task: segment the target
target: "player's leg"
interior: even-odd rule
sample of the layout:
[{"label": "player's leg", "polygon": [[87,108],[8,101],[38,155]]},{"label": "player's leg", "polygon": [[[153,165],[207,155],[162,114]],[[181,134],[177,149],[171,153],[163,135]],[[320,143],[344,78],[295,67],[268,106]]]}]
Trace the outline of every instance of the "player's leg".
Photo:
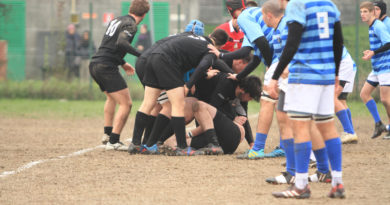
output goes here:
[{"label": "player's leg", "polygon": [[315,174],[309,176],[309,181],[314,182],[321,182],[330,183],[331,181],[331,174],[329,170],[328,156],[325,144],[320,132],[319,131],[314,123],[311,127],[311,132],[312,148],[315,158],[316,158],[317,170]]},{"label": "player's leg", "polygon": [[158,102],[155,107],[153,109],[150,116],[150,120],[146,128],[145,129],[144,136],[142,142],[142,144],[146,145],[148,141],[157,117],[162,108],[162,107]]},{"label": "player's leg", "polygon": [[[389,122],[390,125],[390,86],[386,86],[386,85],[384,86],[380,86],[380,95],[382,103],[384,106],[386,110]],[[387,135],[383,138],[386,139],[390,139],[390,131],[388,131]]]},{"label": "player's leg", "polygon": [[336,115],[340,121],[343,127],[344,131],[342,135],[345,136],[349,134],[350,135],[351,135],[355,134],[348,114],[347,107],[341,102],[339,98],[342,97],[341,95],[344,88],[347,83],[346,81],[340,81],[340,85],[335,92],[335,111]]},{"label": "player's leg", "polygon": [[112,132],[113,126],[113,122],[115,114],[116,103],[114,99],[110,96],[109,96],[107,92],[105,90],[106,99],[104,107],[104,134],[102,138],[102,143],[105,144],[109,141],[109,137]]}]

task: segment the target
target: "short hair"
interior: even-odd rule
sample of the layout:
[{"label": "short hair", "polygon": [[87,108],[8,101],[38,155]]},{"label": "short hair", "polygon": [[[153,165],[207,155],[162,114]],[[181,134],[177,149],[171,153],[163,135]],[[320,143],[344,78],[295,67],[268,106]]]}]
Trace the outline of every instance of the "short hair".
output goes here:
[{"label": "short hair", "polygon": [[258,6],[257,2],[253,1],[247,1],[246,3],[246,7],[258,7]]},{"label": "short hair", "polygon": [[249,94],[254,100],[258,102],[260,99],[261,94],[262,90],[262,84],[260,79],[256,76],[251,75],[253,76],[248,76],[238,81],[238,85],[242,90],[243,88],[244,92]]},{"label": "short hair", "polygon": [[140,17],[147,13],[149,11],[150,7],[149,2],[146,0],[133,0],[131,3],[129,10],[129,13]]},{"label": "short hair", "polygon": [[215,46],[221,46],[225,44],[227,42],[228,38],[228,34],[224,30],[220,29],[218,29],[214,30],[210,35],[210,39],[211,38],[214,40],[215,44]]},{"label": "short hair", "polygon": [[362,8],[368,9],[371,13],[374,9],[374,4],[372,2],[368,1],[365,1],[360,4],[360,9],[364,9]]},{"label": "short hair", "polygon": [[280,6],[278,2],[279,1],[269,0],[262,5],[262,10],[263,14],[266,13],[270,12],[273,16],[278,17],[282,16],[284,14],[284,10],[279,8],[281,7]]}]

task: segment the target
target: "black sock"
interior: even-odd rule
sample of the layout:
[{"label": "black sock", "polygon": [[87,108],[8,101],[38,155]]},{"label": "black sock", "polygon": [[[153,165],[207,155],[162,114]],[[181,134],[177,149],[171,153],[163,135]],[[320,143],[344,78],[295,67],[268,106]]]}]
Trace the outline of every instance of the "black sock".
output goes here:
[{"label": "black sock", "polygon": [[148,141],[150,135],[152,131],[152,129],[156,120],[156,117],[151,115],[150,117],[149,115],[149,120],[148,125],[147,125],[145,130],[143,139],[142,144],[146,144]]},{"label": "black sock", "polygon": [[160,137],[158,140],[159,141],[163,143],[170,137],[174,134],[174,131],[172,125],[169,123],[167,127],[165,128]]},{"label": "black sock", "polygon": [[139,111],[136,114],[136,116],[134,126],[132,142],[135,145],[140,145],[141,143],[142,135],[146,126],[148,125],[149,117],[149,116]]},{"label": "black sock", "polygon": [[104,129],[104,134],[110,135],[112,132],[113,127],[111,126],[105,126]]},{"label": "black sock", "polygon": [[220,146],[218,140],[216,133],[214,128],[210,129],[209,129],[204,132],[204,133],[207,137],[209,141],[209,143],[210,143],[216,146]]},{"label": "black sock", "polygon": [[169,124],[170,123],[170,119],[164,115],[163,114],[159,114],[157,117],[153,127],[152,131],[146,144],[149,147],[157,143],[158,140],[161,134],[164,130]]},{"label": "black sock", "polygon": [[110,136],[109,142],[112,144],[114,144],[118,142],[119,142],[120,136],[119,134],[111,133]]},{"label": "black sock", "polygon": [[178,147],[183,149],[187,147],[185,131],[185,121],[184,117],[173,117],[172,115],[171,122],[172,126],[174,130],[176,136],[177,146]]}]

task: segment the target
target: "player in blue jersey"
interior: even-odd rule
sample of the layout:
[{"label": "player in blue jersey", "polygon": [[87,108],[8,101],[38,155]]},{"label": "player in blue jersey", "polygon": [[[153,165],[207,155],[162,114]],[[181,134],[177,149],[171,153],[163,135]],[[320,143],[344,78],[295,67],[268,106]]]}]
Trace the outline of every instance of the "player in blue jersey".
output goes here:
[{"label": "player in blue jersey", "polygon": [[[380,90],[380,94],[381,100],[387,112],[387,115],[390,120],[390,49],[390,35],[383,22],[379,20],[375,19],[373,2],[363,2],[360,6],[361,20],[369,25],[369,32],[370,50],[364,51],[363,60],[371,60],[372,66],[372,71],[369,75],[360,93],[361,98],[366,105],[375,121],[375,129],[372,138],[380,136],[383,132],[387,131],[386,126],[382,122],[378,112],[376,104],[374,100],[371,96],[371,94],[379,84]],[[390,134],[385,135],[385,139],[390,139]]]},{"label": "player in blue jersey", "polygon": [[374,4],[374,9],[375,17],[383,22],[386,26],[388,30],[389,32],[390,30],[390,18],[386,15],[387,7],[386,3],[382,1],[375,1]]},{"label": "player in blue jersey", "polygon": [[329,0],[279,0],[282,7],[287,8],[285,13],[289,30],[286,44],[269,86],[269,90],[272,97],[277,97],[277,81],[285,68],[289,65],[289,75],[285,103],[285,107],[292,122],[294,139],[295,166],[296,170],[295,184],[285,191],[274,192],[273,196],[280,198],[309,198],[311,193],[308,183],[308,167],[312,146],[310,132],[313,119],[325,142],[327,154],[332,168],[332,188],[328,196],[332,198],[345,198],[342,176],[342,159],[341,142],[334,123],[334,91],[338,84],[338,72],[342,55],[343,44],[341,26],[339,18],[340,13],[334,3]]}]

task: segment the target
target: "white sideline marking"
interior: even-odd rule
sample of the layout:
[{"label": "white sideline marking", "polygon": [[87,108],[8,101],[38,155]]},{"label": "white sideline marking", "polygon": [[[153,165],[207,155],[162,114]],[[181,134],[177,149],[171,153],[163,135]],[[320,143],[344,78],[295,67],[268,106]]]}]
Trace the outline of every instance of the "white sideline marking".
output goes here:
[{"label": "white sideline marking", "polygon": [[[83,149],[69,154],[68,155],[64,155],[49,159],[39,160],[30,162],[20,167],[13,171],[5,171],[0,174],[0,178],[5,178],[12,175],[16,174],[31,168],[36,165],[52,161],[60,160],[76,156],[80,156],[81,155],[95,150],[100,148],[104,148],[106,146],[104,145],[98,145],[98,146],[90,148]],[[252,118],[257,118],[258,114],[254,114],[249,116],[250,120]],[[124,141],[128,142],[131,142],[132,138],[129,138]],[[195,127],[196,126],[192,126],[187,129],[194,129]]]}]

